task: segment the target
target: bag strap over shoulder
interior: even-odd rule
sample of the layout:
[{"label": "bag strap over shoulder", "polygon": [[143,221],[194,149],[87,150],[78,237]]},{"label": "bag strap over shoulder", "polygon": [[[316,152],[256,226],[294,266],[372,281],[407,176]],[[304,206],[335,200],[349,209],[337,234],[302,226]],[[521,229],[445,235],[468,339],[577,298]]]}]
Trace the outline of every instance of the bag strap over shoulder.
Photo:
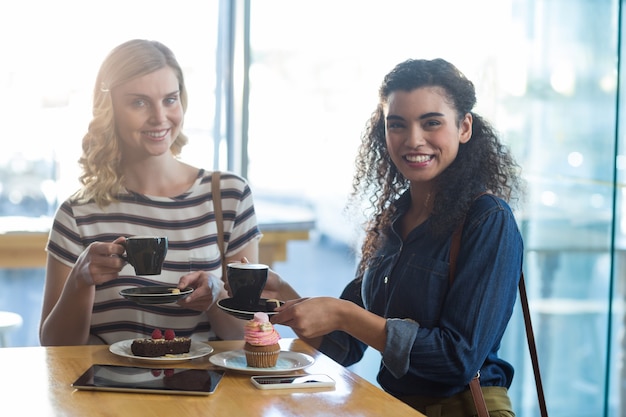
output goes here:
[{"label": "bag strap over shoulder", "polygon": [[221,188],[220,184],[221,178],[221,173],[215,170],[212,174],[212,188],[211,188],[216,224],[218,233],[217,238],[217,244],[220,252],[222,271],[222,279],[225,283],[227,278],[226,271],[226,267],[224,237],[224,230],[222,209],[221,202]]},{"label": "bag strap over shoulder", "polygon": [[539,403],[541,416],[546,417],[548,416],[547,408],[543,389],[539,366],[537,351],[534,334],[531,321],[531,318],[524,279],[524,275],[522,272],[519,283],[519,287],[521,302],[524,318],[528,345],[531,356]]},{"label": "bag strap over shoulder", "polygon": [[[541,416],[548,417],[547,408],[542,384],[534,335],[525,284],[523,271],[520,276],[519,285],[520,299],[522,307],[525,325],[527,340],[533,368]],[[457,229],[453,233],[450,252],[449,284],[452,285],[456,271],[456,262],[460,249],[461,239],[465,218],[463,218]],[[487,410],[480,386],[479,381],[479,373],[470,384],[470,388],[479,417],[488,417]]]}]

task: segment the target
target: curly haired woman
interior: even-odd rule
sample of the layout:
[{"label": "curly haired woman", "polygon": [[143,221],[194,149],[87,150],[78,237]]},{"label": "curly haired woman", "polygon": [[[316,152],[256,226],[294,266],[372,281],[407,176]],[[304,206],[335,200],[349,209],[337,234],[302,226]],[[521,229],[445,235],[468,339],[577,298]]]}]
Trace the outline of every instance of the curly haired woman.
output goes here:
[{"label": "curly haired woman", "polygon": [[[243,337],[243,322],[217,308],[216,301],[228,296],[221,279],[221,255],[218,247],[211,178],[213,173],[181,162],[179,154],[188,141],[182,130],[187,103],[187,93],[181,68],[171,50],[157,41],[130,40],[113,49],[102,64],[96,80],[93,101],[93,118],[83,139],[81,188],[61,205],[56,213],[47,248],[48,253],[40,335],[42,345],[112,344],[121,340],[148,337],[155,328],[175,330],[176,335],[204,341],[216,338],[231,339]],[[242,177],[224,171],[221,181],[226,261],[248,259],[254,263],[258,258],[258,242],[261,236],[257,223],[250,187]],[[169,247],[160,276],[135,276],[133,268],[122,259],[124,238],[132,235],[168,237]],[[157,284],[194,288],[193,293],[176,304],[140,305],[119,296],[120,289]]]},{"label": "curly haired woman", "polygon": [[[356,206],[362,199],[371,204],[371,218],[367,225],[357,277],[347,286],[339,299],[328,297],[300,298],[286,281],[273,274],[268,289],[289,300],[273,318],[273,322],[290,326],[301,337],[345,366],[358,362],[368,346],[380,351],[382,359],[377,379],[382,388],[429,416],[468,416],[477,414],[467,385],[480,372],[480,384],[491,416],[514,416],[507,392],[513,377],[513,367],[498,356],[500,344],[513,310],[523,261],[523,243],[509,203],[516,199],[521,185],[517,165],[488,122],[473,111],[476,100],[474,86],[456,67],[442,59],[429,60],[410,60],[400,63],[385,77],[379,92],[379,104],[368,123],[357,158],[353,197]],[[455,272],[452,277],[450,253],[455,230],[462,230]]]}]

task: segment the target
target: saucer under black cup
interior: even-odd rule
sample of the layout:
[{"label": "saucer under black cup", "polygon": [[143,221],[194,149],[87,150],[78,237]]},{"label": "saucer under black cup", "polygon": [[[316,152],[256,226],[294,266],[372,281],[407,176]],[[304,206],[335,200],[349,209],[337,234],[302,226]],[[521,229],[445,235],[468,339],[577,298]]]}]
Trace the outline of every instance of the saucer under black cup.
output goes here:
[{"label": "saucer under black cup", "polygon": [[246,320],[251,320],[256,312],[263,312],[271,316],[278,313],[274,309],[284,304],[284,302],[278,300],[261,298],[256,305],[242,305],[238,303],[232,298],[227,298],[218,301],[217,303],[219,308],[232,315],[238,318]]},{"label": "saucer under black cup", "polygon": [[194,291],[194,289],[190,287],[179,289],[174,285],[165,286],[161,285],[152,286],[136,287],[124,289],[119,292],[120,295],[127,299],[135,302],[139,304],[163,304],[172,303],[186,297]]}]

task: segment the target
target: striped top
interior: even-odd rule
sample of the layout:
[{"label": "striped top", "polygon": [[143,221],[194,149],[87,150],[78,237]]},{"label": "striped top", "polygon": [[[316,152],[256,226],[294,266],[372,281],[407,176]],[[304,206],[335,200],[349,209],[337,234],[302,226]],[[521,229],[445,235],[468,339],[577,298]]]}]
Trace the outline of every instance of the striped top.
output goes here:
[{"label": "striped top", "polygon": [[[78,204],[69,197],[57,210],[46,250],[58,260],[71,268],[85,248],[95,241],[110,242],[121,236],[143,235],[167,236],[169,244],[161,275],[136,277],[133,267],[129,263],[120,271],[119,278],[97,286],[91,324],[89,344],[109,344],[128,339],[148,337],[154,329],[173,329],[177,335],[201,341],[211,340],[217,337],[212,330],[206,313],[182,308],[178,304],[150,305],[139,305],[120,296],[119,291],[126,288],[148,285],[176,285],[181,276],[192,271],[203,270],[222,278],[220,254],[217,244],[217,231],[211,187],[211,173],[200,170],[196,181],[186,193],[173,198],[148,196],[130,192],[118,196],[119,200],[102,209],[95,203]],[[262,238],[258,227],[250,188],[244,179],[230,172],[222,172],[221,177],[221,195],[224,224],[224,238],[227,257],[235,254],[246,246],[250,241]]]}]

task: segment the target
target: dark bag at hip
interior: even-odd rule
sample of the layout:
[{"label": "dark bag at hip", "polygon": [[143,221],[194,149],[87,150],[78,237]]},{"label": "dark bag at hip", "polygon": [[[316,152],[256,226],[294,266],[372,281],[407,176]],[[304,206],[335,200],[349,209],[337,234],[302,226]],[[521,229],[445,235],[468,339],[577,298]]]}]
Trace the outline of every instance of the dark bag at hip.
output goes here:
[{"label": "dark bag at hip", "polygon": [[[419,396],[404,396],[398,398],[412,407],[423,413],[428,417],[467,417],[476,416],[477,413],[470,390],[468,389],[464,391],[447,398],[439,398]],[[515,417],[507,389],[503,387],[481,387],[489,413],[491,417]]]}]

